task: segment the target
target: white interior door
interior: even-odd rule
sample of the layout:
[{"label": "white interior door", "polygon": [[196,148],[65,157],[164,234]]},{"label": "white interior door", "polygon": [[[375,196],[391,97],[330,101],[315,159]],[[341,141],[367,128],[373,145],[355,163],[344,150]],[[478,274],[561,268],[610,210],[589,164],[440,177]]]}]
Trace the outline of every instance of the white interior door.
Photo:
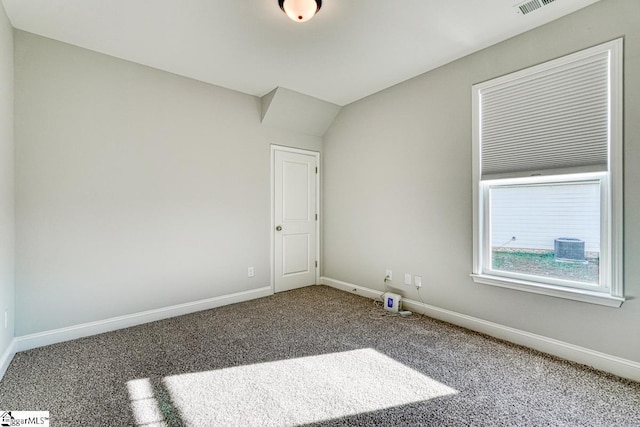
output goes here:
[{"label": "white interior door", "polygon": [[317,259],[317,201],[318,153],[282,148],[274,148],[274,225],[274,291],[279,292],[316,284]]}]

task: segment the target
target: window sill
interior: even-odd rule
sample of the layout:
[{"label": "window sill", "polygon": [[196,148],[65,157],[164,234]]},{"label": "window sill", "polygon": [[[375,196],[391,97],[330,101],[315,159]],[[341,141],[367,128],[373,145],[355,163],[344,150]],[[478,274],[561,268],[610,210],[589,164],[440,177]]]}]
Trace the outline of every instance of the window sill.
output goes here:
[{"label": "window sill", "polygon": [[574,289],[542,284],[520,280],[506,278],[479,274],[470,274],[474,282],[489,285],[512,289],[567,299],[612,307],[619,308],[626,299],[612,296],[608,294],[579,289]]}]

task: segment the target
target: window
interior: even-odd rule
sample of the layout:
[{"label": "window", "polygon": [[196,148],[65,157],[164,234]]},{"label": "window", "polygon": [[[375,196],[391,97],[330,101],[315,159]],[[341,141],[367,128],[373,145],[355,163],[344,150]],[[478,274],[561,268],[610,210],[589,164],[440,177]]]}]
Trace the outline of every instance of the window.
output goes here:
[{"label": "window", "polygon": [[473,130],[474,262],[472,276],[475,282],[617,307],[623,303],[622,255],[622,38],[544,64],[473,86]]}]

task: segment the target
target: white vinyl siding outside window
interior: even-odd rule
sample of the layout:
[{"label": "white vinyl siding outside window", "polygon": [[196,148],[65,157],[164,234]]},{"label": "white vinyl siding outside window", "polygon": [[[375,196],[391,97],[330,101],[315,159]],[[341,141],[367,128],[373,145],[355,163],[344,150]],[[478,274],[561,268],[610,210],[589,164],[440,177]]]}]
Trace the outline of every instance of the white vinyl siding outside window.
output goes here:
[{"label": "white vinyl siding outside window", "polygon": [[622,38],[512,74],[473,86],[474,202],[474,261],[472,277],[476,282],[611,306],[620,306],[623,301],[622,258]]},{"label": "white vinyl siding outside window", "polygon": [[600,252],[600,185],[598,181],[588,182],[572,183],[553,185],[539,184],[523,188],[519,186],[508,186],[496,187],[491,195],[491,240],[495,246],[506,249],[517,248],[536,250],[554,250],[554,240],[559,237],[573,237],[585,242],[585,252],[594,254]]}]

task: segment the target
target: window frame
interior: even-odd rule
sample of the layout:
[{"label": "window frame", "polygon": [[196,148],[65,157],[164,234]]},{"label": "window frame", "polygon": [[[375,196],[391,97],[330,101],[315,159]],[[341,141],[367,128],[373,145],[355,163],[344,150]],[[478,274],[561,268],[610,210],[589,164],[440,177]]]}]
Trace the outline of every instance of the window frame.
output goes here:
[{"label": "window frame", "polygon": [[[623,234],[622,127],[622,95],[623,39],[618,39],[576,53],[476,85],[472,86],[473,114],[473,267],[471,278],[477,283],[501,287],[539,294],[614,307],[620,307],[624,301],[623,274]],[[609,118],[608,167],[606,172],[591,173],[576,171],[560,175],[556,171],[537,173],[532,176],[508,176],[481,180],[481,113],[480,109],[481,93],[483,89],[491,88],[570,64],[603,52],[609,52]],[[489,206],[488,191],[490,185],[507,185],[516,183],[555,183],[586,180],[591,180],[600,179],[601,199],[601,219],[600,286],[594,290],[575,281],[569,286],[561,281],[551,280],[535,280],[537,276],[495,273],[486,262],[491,259]]]}]

